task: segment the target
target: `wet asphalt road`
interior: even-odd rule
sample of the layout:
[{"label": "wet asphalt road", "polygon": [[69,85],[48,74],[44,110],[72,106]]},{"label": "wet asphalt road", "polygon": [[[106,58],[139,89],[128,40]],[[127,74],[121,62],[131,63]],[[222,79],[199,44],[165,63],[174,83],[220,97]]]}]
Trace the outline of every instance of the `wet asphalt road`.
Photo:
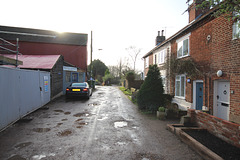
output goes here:
[{"label": "wet asphalt road", "polygon": [[179,122],[177,121],[161,121],[151,117],[141,114],[137,109],[117,87],[101,86],[97,86],[95,91],[89,100],[83,99],[71,99],[66,101],[64,97],[61,97],[44,106],[50,109],[40,109],[29,115],[25,118],[34,118],[29,121],[27,120],[16,123],[0,133],[0,159],[13,160],[38,160],[40,159],[55,160],[130,160],[197,160],[201,159],[197,154],[170,132],[166,130],[166,124]]}]

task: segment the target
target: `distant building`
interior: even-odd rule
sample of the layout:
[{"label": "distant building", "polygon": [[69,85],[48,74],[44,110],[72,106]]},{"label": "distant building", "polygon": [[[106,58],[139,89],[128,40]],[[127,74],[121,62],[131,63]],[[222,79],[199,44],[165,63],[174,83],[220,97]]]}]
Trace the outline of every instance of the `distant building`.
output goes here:
[{"label": "distant building", "polygon": [[[47,62],[51,61],[54,56],[53,55],[59,56],[62,55],[61,59],[62,67],[58,69],[57,74],[61,75],[61,83],[58,79],[59,82],[51,81],[53,82],[52,87],[54,84],[58,85],[58,89],[54,87],[53,88],[51,96],[52,97],[59,92],[59,87],[62,86],[61,91],[65,91],[66,87],[72,82],[81,82],[86,80],[87,66],[87,45],[88,35],[79,33],[59,33],[54,31],[35,29],[15,27],[5,26],[0,26],[0,38],[1,38],[10,42],[16,44],[17,37],[19,40],[18,44],[19,46],[18,50],[20,54],[25,56],[20,56],[26,62],[27,55],[29,55],[28,58],[32,58],[33,62],[35,62],[41,66],[45,66]],[[6,59],[8,52],[0,49],[0,62],[2,62],[2,59]],[[20,68],[25,68],[22,66],[27,66],[23,62],[23,65],[20,65]],[[46,59],[47,56],[51,59]],[[31,65],[35,65],[32,62]],[[35,69],[39,69],[36,66]],[[0,46],[3,45],[5,44],[0,44]],[[33,68],[33,66],[29,68]]]},{"label": "distant building", "polygon": [[87,67],[87,45],[88,35],[80,33],[60,33],[53,31],[36,29],[24,28],[4,26],[0,26],[0,37],[15,44],[16,42],[16,38],[19,38],[19,52],[24,55],[63,55],[65,61],[74,65],[84,71],[86,71]]}]

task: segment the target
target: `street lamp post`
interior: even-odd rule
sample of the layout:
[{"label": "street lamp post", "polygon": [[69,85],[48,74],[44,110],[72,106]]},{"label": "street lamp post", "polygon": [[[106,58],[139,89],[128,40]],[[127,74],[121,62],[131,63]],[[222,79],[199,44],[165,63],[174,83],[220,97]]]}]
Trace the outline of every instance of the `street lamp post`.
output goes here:
[{"label": "street lamp post", "polygon": [[93,84],[92,79],[93,81],[92,75],[93,77],[92,72],[93,67],[92,64],[92,42],[93,44],[92,39],[92,30],[91,33],[91,45],[90,50],[91,48],[90,53],[91,51],[90,58],[91,59],[90,66],[90,85],[93,89]]}]

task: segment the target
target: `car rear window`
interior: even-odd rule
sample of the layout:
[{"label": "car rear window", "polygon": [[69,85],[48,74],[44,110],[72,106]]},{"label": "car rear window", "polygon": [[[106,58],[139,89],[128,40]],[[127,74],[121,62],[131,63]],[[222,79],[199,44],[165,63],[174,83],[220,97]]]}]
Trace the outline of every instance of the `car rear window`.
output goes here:
[{"label": "car rear window", "polygon": [[87,86],[86,83],[74,83],[73,82],[72,87],[86,87]]}]

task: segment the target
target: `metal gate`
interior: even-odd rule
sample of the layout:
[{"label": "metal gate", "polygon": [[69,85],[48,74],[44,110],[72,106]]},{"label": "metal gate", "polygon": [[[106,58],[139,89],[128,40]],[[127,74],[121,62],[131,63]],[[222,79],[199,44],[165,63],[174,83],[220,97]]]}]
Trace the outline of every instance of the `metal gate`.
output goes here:
[{"label": "metal gate", "polygon": [[0,131],[4,128],[33,111],[41,107],[50,101],[50,73],[48,72],[25,70],[0,67],[0,91],[1,89],[0,96]]}]

